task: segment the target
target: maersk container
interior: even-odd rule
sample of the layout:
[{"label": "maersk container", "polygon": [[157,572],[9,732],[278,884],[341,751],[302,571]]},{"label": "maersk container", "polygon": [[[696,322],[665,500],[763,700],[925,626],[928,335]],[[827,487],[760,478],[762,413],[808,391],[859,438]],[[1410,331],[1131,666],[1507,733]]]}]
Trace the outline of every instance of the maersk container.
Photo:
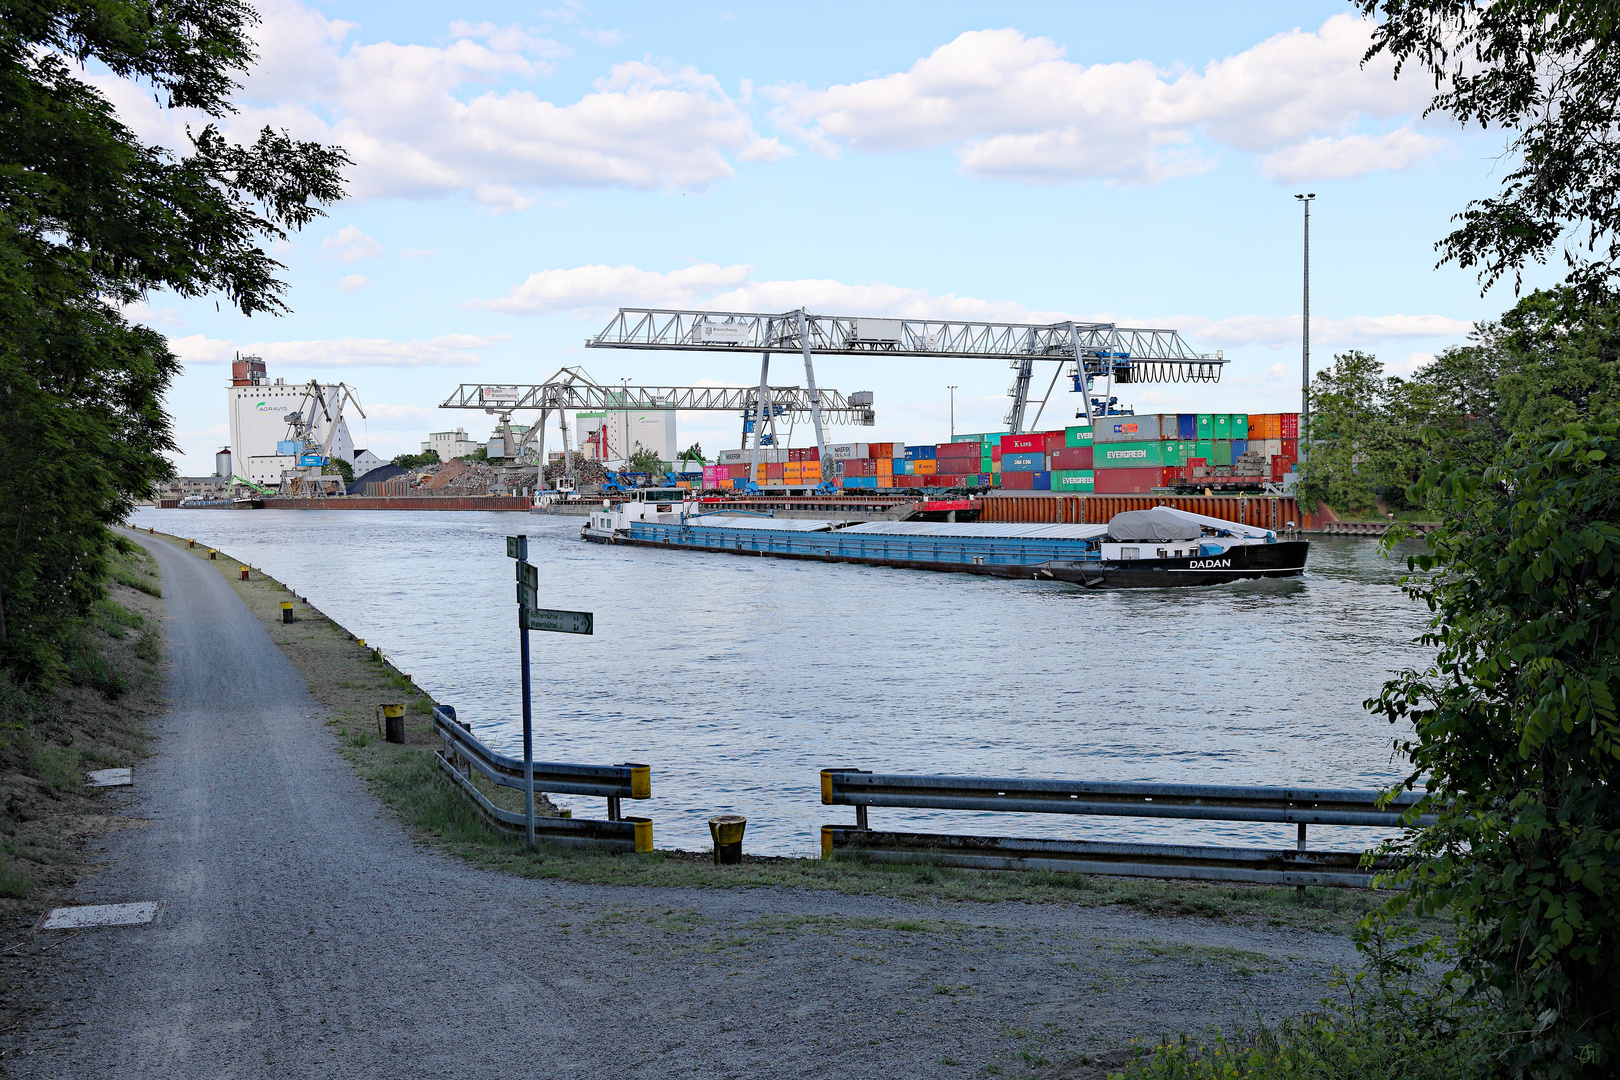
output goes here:
[{"label": "maersk container", "polygon": [[1248,413],[1243,413],[1231,414],[1231,438],[1236,439],[1248,439]]},{"label": "maersk container", "polygon": [[934,445],[918,446],[907,445],[905,449],[905,458],[910,461],[925,460],[933,460],[936,456],[936,450]]},{"label": "maersk container", "polygon": [[1001,462],[1002,472],[1041,472],[1047,469],[1046,455],[1042,453],[1004,453]]},{"label": "maersk container", "polygon": [[1095,447],[1093,456],[1095,469],[1132,468],[1154,467],[1161,468],[1165,465],[1163,444],[1157,441],[1128,443],[1103,443]]},{"label": "maersk container", "polygon": [[1231,414],[1213,414],[1213,438],[1217,440],[1229,440],[1231,436]]},{"label": "maersk container", "polygon": [[1177,414],[1177,438],[1181,440],[1194,441],[1198,438],[1197,427],[1198,414]]},{"label": "maersk container", "polygon": [[1105,443],[1156,441],[1160,439],[1159,418],[1156,414],[1131,417],[1116,417],[1102,418],[1095,426],[1095,443]]},{"label": "maersk container", "polygon": [[1053,470],[1051,474],[1051,490],[1061,492],[1089,494],[1095,492],[1095,472],[1091,470]]},{"label": "maersk container", "polygon": [[1033,482],[1032,486],[1033,490],[1049,491],[1052,490],[1051,473],[1047,471],[1033,473]]},{"label": "maersk container", "polygon": [[1065,446],[1070,448],[1083,446],[1088,447],[1094,444],[1094,432],[1090,425],[1069,427],[1065,429]]}]

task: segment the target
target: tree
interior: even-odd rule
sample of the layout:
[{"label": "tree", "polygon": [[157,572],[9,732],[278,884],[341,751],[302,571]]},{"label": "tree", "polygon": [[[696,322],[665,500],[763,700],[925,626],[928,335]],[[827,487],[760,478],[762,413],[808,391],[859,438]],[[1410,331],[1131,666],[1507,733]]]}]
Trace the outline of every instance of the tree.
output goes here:
[{"label": "tree", "polygon": [[355,479],[352,464],[345,459],[338,457],[333,457],[323,466],[322,473],[326,475],[338,475],[342,477],[346,485],[352,485]]},{"label": "tree", "polygon": [[1483,329],[1480,337],[1498,350],[1498,391],[1502,426],[1509,431],[1529,430],[1546,424],[1620,414],[1620,310],[1614,302],[1588,303],[1576,290],[1562,286],[1546,291],[1538,290],[1520,301],[1499,322]]},{"label": "tree", "polygon": [[1333,365],[1317,373],[1311,389],[1311,443],[1302,471],[1300,498],[1323,502],[1343,512],[1366,513],[1380,500],[1401,496],[1417,474],[1418,437],[1412,414],[1420,405],[1403,379],[1386,377],[1376,357],[1357,350],[1335,355]]},{"label": "tree", "polygon": [[60,639],[102,594],[109,529],[173,472],[163,454],[176,449],[161,399],[178,366],[160,334],[126,321],[120,310],[158,288],[192,298],[218,292],[246,314],[284,311],[278,265],[259,245],[308,223],[341,194],[342,151],[264,129],[253,146],[232,145],[211,122],[193,135],[184,155],[144,144],[119,122],[107,99],[73,73],[91,63],[148,87],[165,107],[194,109],[217,119],[229,112],[235,76],[253,60],[247,29],[258,16],[238,0],[153,4],[122,0],[8,2],[0,16],[0,326],[0,591],[0,664],[27,679],[47,682],[60,671]]},{"label": "tree", "polygon": [[1620,710],[1620,423],[1588,421],[1512,435],[1498,465],[1450,461],[1427,468],[1413,498],[1434,498],[1444,510],[1443,525],[1426,536],[1424,553],[1409,560],[1405,591],[1436,614],[1422,641],[1437,652],[1426,669],[1400,671],[1367,706],[1395,722],[1411,722],[1413,734],[1395,743],[1412,768],[1405,786],[1423,786],[1439,822],[1390,845],[1406,889],[1385,912],[1451,910],[1458,924],[1459,971],[1475,988],[1534,1020],[1513,1066],[1552,1076],[1613,1076],[1620,1051]]},{"label": "tree", "polygon": [[1612,136],[1620,95],[1620,12],[1611,0],[1352,0],[1365,16],[1379,20],[1366,60],[1384,52],[1395,58],[1397,75],[1413,64],[1433,79],[1436,93],[1427,112],[1449,114],[1461,123],[1506,129],[1509,169],[1496,196],[1471,200],[1453,220],[1460,225],[1436,245],[1443,263],[1477,268],[1483,291],[1510,272],[1518,286],[1527,263],[1543,263],[1562,241],[1569,282],[1589,299],[1613,292],[1620,265],[1620,141]]},{"label": "tree", "polygon": [[440,458],[436,451],[429,449],[417,454],[399,454],[392,459],[391,464],[407,470],[417,469],[429,465],[440,464]]},{"label": "tree", "polygon": [[664,472],[664,463],[657,451],[649,448],[642,447],[637,449],[628,460],[628,470],[656,475]]},{"label": "tree", "polygon": [[694,461],[702,464],[705,460],[703,452],[700,443],[696,442],[678,455],[678,459],[684,461]]}]

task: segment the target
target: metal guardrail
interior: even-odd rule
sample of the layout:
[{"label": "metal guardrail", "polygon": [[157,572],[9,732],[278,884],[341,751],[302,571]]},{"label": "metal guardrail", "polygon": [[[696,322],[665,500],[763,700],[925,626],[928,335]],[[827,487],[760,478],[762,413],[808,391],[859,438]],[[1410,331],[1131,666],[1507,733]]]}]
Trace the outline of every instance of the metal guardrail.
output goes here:
[{"label": "metal guardrail", "polygon": [[[560,844],[620,851],[646,852],[653,850],[652,823],[649,818],[621,815],[621,799],[648,799],[651,793],[650,766],[639,764],[606,766],[533,762],[535,791],[602,797],[608,801],[606,821],[558,817],[536,817],[535,836]],[[525,836],[527,816],[496,806],[472,781],[473,770],[495,785],[525,791],[524,760],[501,755],[487,747],[456,719],[455,710],[447,706],[434,706],[433,724],[444,745],[436,759],[441,769],[468,798],[487,823],[500,831]]]},{"label": "metal guardrail", "polygon": [[[1433,824],[1435,815],[1407,816],[1421,795],[1407,792],[1380,808],[1378,792],[1340,789],[1238,787],[1231,786],[876,774],[855,769],[826,769],[821,772],[822,803],[856,807],[856,825],[822,827],[823,857],[843,854],[872,861],[933,864],[1002,869],[1058,869],[1103,874],[1254,882],[1274,884],[1367,887],[1390,864],[1380,858],[1363,867],[1361,853],[1310,851],[1306,845],[1308,824],[1396,827]],[[876,831],[867,826],[868,806],[1293,823],[1298,825],[1296,850],[1283,850],[992,837]]]}]

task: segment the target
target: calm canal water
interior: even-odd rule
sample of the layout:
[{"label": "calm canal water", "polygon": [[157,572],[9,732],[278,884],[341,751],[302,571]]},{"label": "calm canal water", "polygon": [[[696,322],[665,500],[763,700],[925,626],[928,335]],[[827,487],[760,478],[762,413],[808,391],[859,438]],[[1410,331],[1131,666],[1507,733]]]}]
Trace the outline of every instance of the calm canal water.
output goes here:
[{"label": "calm canal water", "polygon": [[[651,763],[654,798],[633,811],[653,817],[658,846],[708,850],[707,816],[727,810],[748,815],[747,851],[784,854],[817,852],[820,824],[853,819],[853,809],[819,804],[818,769],[842,765],[880,771],[1112,780],[1374,787],[1402,775],[1389,747],[1396,730],[1361,709],[1391,669],[1422,662],[1427,654],[1412,642],[1426,616],[1397,590],[1399,568],[1365,539],[1319,538],[1304,579],[1200,589],[1090,593],[1064,586],[911,571],[594,545],[577,540],[581,519],[504,513],[140,510],[136,523],[201,541],[268,571],[385,654],[496,748],[520,753],[518,654],[512,563],[505,557],[504,536],[525,531],[541,575],[541,604],[595,612],[595,637],[533,633],[536,757],[546,761]],[[1292,846],[1294,826],[873,809],[874,827],[1049,836]],[[1372,842],[1375,830],[1314,828],[1311,846],[1357,848]],[[602,800],[562,798],[580,816],[601,816]]]}]

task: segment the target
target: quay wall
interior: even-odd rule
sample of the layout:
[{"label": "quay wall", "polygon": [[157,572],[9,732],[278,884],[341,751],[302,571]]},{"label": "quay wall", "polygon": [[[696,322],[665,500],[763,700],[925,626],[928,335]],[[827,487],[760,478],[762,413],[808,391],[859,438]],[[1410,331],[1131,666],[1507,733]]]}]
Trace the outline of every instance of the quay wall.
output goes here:
[{"label": "quay wall", "polygon": [[418,510],[463,511],[469,510],[524,511],[529,510],[530,500],[524,496],[487,496],[376,497],[292,498],[264,498],[262,504],[264,509],[299,510]]},{"label": "quay wall", "polygon": [[1326,514],[1302,511],[1297,499],[1288,496],[1244,495],[1004,495],[983,496],[979,521],[1054,524],[1103,524],[1119,513],[1162,506],[1282,532],[1291,521],[1304,532],[1323,531]]}]

